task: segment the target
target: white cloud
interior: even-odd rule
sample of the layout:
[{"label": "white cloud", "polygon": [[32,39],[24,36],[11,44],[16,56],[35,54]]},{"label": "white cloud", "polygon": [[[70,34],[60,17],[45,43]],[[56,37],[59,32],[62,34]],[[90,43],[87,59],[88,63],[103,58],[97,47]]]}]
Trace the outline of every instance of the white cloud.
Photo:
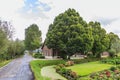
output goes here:
[{"label": "white cloud", "polygon": [[[107,31],[108,32],[112,31],[113,32],[117,33],[120,37],[120,31],[119,27],[120,19],[120,9],[119,11],[120,4],[119,6],[120,1],[118,0],[63,0],[39,0],[40,2],[48,4],[51,8],[51,10],[43,13],[43,8],[39,6],[38,7],[39,11],[40,10],[42,11],[38,13],[32,13],[32,9],[30,12],[29,10],[29,16],[28,14],[20,15],[20,13],[16,12],[21,8],[25,6],[24,1],[25,0],[0,0],[0,8],[1,12],[0,13],[0,17],[2,17],[6,19],[11,20],[16,30],[16,37],[21,38],[19,39],[24,39],[24,29],[28,27],[30,24],[35,23],[39,25],[40,29],[41,29],[43,34],[42,33],[43,40],[45,39],[45,35],[46,35],[49,24],[52,23],[55,17],[56,16],[61,13],[68,9],[69,8],[73,8],[80,13],[80,17],[81,15],[85,21],[86,20],[88,22],[92,20],[96,20],[98,21],[102,18],[108,19],[112,19],[116,18],[118,19],[113,22],[110,22],[109,25],[102,25]],[[42,18],[45,16],[47,16],[47,18]],[[39,4],[38,1],[37,4]],[[35,16],[32,15],[34,14]]]},{"label": "white cloud", "polygon": [[109,25],[107,25],[104,27],[107,31],[108,32],[113,32],[119,35],[120,37],[120,27],[119,29],[120,25],[120,19],[114,22]]}]

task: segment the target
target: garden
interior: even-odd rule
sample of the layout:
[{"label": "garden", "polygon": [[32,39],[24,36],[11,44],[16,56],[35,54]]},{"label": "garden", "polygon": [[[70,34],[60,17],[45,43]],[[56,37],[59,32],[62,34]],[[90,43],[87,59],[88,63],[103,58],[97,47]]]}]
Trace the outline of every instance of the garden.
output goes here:
[{"label": "garden", "polygon": [[[92,58],[94,59],[76,59],[68,61],[69,60],[38,60],[32,61],[30,62],[31,68],[34,74],[35,80],[52,80],[54,79],[49,76],[45,76],[41,73],[46,72],[45,74],[49,72],[49,73],[53,78],[55,75],[55,78],[60,77],[57,79],[64,80],[82,80],[80,79],[85,80],[112,80],[116,79],[118,80],[120,79],[119,75],[120,77],[120,67],[117,63],[117,65],[114,64],[112,60],[118,61],[116,60],[119,58],[111,59],[96,59]],[[107,60],[108,61],[111,60],[111,64],[109,61],[107,64]],[[65,78],[67,79],[64,79]]]},{"label": "garden", "polygon": [[[58,74],[62,77],[64,77],[69,80],[112,80],[114,79],[119,80],[119,73],[120,69],[119,66],[120,62],[120,58],[115,58],[120,51],[120,41],[119,36],[113,33],[114,32],[107,33],[107,31],[103,28],[102,27],[100,22],[92,21],[88,22],[83,19],[75,9],[73,9],[69,8],[69,9],[55,17],[54,21],[49,26],[48,31],[46,35],[46,38],[43,45],[42,46],[42,51],[45,56],[39,53],[33,54],[33,57],[40,59],[40,58],[44,59],[46,55],[46,52],[48,55],[49,51],[49,50],[53,52],[51,57],[56,55],[54,55],[54,53],[58,54],[59,57],[65,60],[40,60],[32,61],[30,64],[35,77],[35,80],[53,80],[53,77],[57,75]],[[27,49],[32,50],[36,49],[41,44],[34,45],[40,41],[36,36],[36,35],[41,36],[38,26],[33,24],[26,30],[25,45],[28,45]],[[86,59],[78,59],[70,60],[70,59],[72,55],[77,56],[77,53],[82,53],[79,55],[85,55],[84,58]],[[34,32],[34,26],[36,26],[36,34],[34,40],[28,37]],[[48,74],[49,76],[44,75],[43,73],[48,73],[49,70],[50,75]],[[101,59],[101,57],[110,57],[112,58]],[[32,42],[34,43],[30,45],[31,41]],[[31,46],[35,46],[33,47],[31,49]],[[50,76],[51,74],[52,78]],[[59,77],[58,80],[60,79]]]}]

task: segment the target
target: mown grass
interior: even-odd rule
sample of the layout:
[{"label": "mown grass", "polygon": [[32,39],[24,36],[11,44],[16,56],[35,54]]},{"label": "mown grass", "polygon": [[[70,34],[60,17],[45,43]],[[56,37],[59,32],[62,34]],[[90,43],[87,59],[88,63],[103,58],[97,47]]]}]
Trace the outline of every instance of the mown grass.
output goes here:
[{"label": "mown grass", "polygon": [[75,72],[79,75],[82,76],[86,76],[90,74],[91,73],[99,71],[110,68],[110,67],[114,65],[107,64],[103,64],[98,61],[94,62],[92,62],[80,64],[77,64],[73,66],[67,67],[67,69],[70,69]]},{"label": "mown grass", "polygon": [[0,61],[0,68],[4,66],[10,62],[12,60],[8,60],[4,61]]},{"label": "mown grass", "polygon": [[41,69],[46,66],[55,65],[65,63],[65,61],[63,60],[33,60],[35,61],[31,61],[30,64],[32,71],[34,74],[34,76],[35,80],[52,80],[50,78],[42,76],[41,73]]}]

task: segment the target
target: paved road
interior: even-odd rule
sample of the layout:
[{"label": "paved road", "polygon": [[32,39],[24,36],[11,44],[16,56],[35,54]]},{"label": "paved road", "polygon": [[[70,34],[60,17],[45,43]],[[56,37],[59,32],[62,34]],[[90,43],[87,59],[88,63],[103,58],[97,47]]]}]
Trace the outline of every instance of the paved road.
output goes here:
[{"label": "paved road", "polygon": [[21,58],[16,59],[11,62],[6,66],[1,69],[0,70],[0,80],[33,80],[33,76],[31,71],[29,67],[29,63],[33,58],[28,54],[26,54]]}]

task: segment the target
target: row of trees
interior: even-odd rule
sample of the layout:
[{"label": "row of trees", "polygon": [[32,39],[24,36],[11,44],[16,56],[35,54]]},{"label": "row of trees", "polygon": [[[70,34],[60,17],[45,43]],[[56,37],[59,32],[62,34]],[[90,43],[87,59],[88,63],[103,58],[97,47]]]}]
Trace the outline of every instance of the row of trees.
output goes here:
[{"label": "row of trees", "polygon": [[[118,50],[120,50],[120,47],[119,48],[120,42],[119,37],[115,34],[111,32],[112,33],[107,34],[105,29],[102,28],[99,22],[94,22],[92,21],[88,23],[85,21],[83,19],[76,10],[72,9],[68,9],[63,13],[59,14],[54,20],[54,21],[49,27],[48,34],[47,32],[46,44],[48,47],[53,49],[53,51],[57,51],[63,54],[59,55],[64,58],[66,58],[67,55],[69,59],[73,54],[78,53],[87,54],[88,52],[92,52],[93,56],[98,57],[100,57],[100,53],[104,51],[113,49],[119,52]],[[119,49],[117,49],[118,47]]]},{"label": "row of trees", "polygon": [[21,41],[17,39],[14,41],[12,39],[14,33],[14,29],[11,24],[7,21],[4,21],[0,20],[0,60],[2,60],[14,58],[21,55],[21,53],[22,55],[25,49],[23,41]]}]

